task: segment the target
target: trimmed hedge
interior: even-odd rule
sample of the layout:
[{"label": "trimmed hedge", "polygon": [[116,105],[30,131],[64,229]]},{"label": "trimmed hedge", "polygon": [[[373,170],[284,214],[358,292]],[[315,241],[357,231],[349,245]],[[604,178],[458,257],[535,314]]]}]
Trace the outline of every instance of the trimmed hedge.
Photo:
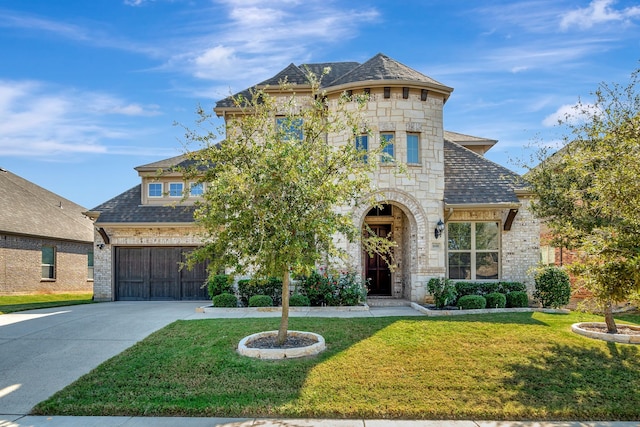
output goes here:
[{"label": "trimmed hedge", "polygon": [[244,306],[248,306],[250,298],[255,295],[267,295],[271,297],[275,305],[281,305],[282,289],[282,280],[275,278],[270,278],[268,279],[244,279],[238,281],[238,292],[241,302]]},{"label": "trimmed hedge", "polygon": [[535,280],[536,289],[534,293],[534,298],[540,302],[543,307],[559,308],[568,304],[570,299],[571,293],[570,279],[568,273],[562,269],[557,267],[547,267],[536,273]]},{"label": "trimmed hedge", "polygon": [[249,307],[272,307],[273,305],[273,300],[270,296],[266,295],[254,295],[249,298],[249,299],[248,303]]},{"label": "trimmed hedge", "polygon": [[485,295],[486,303],[486,308],[506,308],[506,295],[498,292],[493,292]]},{"label": "trimmed hedge", "polygon": [[233,293],[232,285],[229,276],[224,274],[219,274],[209,278],[207,282],[208,295],[212,299],[217,295],[225,293]]},{"label": "trimmed hedge", "polygon": [[486,299],[482,296],[478,295],[466,295],[458,299],[457,306],[463,310],[470,309],[482,309],[486,308],[486,303],[487,303]]},{"label": "trimmed hedge", "polygon": [[527,292],[518,291],[514,291],[506,294],[506,299],[507,307],[512,308],[519,308],[528,307],[529,303],[529,298]]},{"label": "trimmed hedge", "polygon": [[526,286],[524,283],[520,282],[500,282],[500,290],[498,290],[502,293],[507,294],[511,292],[525,292],[526,294]]},{"label": "trimmed hedge", "polygon": [[230,293],[223,293],[218,295],[217,295],[212,298],[213,306],[216,307],[223,307],[236,308],[238,305],[238,300],[236,296]]},{"label": "trimmed hedge", "polygon": [[299,307],[310,306],[310,301],[308,297],[304,295],[298,294],[294,294],[290,296],[289,305],[292,307]]}]

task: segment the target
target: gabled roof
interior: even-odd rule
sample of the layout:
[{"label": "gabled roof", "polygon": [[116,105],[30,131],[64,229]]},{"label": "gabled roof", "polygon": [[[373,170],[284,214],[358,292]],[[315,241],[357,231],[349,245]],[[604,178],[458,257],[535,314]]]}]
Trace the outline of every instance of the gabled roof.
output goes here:
[{"label": "gabled roof", "polygon": [[55,239],[84,242],[93,242],[93,224],[91,220],[82,214],[87,209],[8,171],[0,168],[0,233],[16,234]]},{"label": "gabled roof", "polygon": [[489,160],[474,152],[453,142],[444,140],[444,168],[445,184],[444,199],[445,205],[482,205],[520,203],[515,191],[524,189],[522,178],[514,172]]},{"label": "gabled roof", "polygon": [[236,94],[232,97],[224,98],[216,103],[216,109],[234,107],[233,99],[241,95],[245,98],[250,97],[252,89],[267,86],[277,87],[285,78],[290,83],[300,85],[308,85],[307,70],[312,72],[319,77],[327,66],[331,68],[330,73],[322,78],[322,87],[326,89],[346,85],[352,85],[360,83],[382,82],[414,83],[437,89],[448,96],[453,89],[381,53],[379,53],[361,65],[356,62],[339,62],[295,65],[291,64],[274,76]]},{"label": "gabled roof", "polygon": [[473,136],[445,130],[444,133],[444,139],[473,150],[477,152],[480,151],[480,154],[484,154],[497,143],[497,140],[490,139]]},{"label": "gabled roof", "polygon": [[189,223],[194,222],[193,214],[195,210],[195,206],[171,206],[141,205],[141,191],[142,185],[140,184],[92,209],[92,211],[100,212],[96,225],[111,223]]}]

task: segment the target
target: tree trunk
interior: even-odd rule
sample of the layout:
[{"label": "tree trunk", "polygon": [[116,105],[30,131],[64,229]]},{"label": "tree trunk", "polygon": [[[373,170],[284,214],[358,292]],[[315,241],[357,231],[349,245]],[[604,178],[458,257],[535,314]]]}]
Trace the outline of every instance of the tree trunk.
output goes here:
[{"label": "tree trunk", "polygon": [[616,324],[613,315],[612,302],[608,301],[605,306],[604,312],[606,325],[607,327],[607,333],[615,334],[618,332]]},{"label": "tree trunk", "polygon": [[282,310],[280,326],[278,333],[277,340],[277,344],[281,346],[286,342],[287,336],[288,325],[289,311],[289,284],[290,280],[289,271],[286,267],[283,275],[282,294]]}]

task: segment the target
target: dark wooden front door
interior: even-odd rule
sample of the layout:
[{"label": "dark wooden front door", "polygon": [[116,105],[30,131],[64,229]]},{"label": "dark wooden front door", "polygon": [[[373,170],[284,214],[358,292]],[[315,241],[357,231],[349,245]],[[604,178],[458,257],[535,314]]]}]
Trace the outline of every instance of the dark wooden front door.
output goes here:
[{"label": "dark wooden front door", "polygon": [[185,256],[193,248],[168,247],[117,247],[115,251],[115,299],[120,300],[138,301],[151,300],[208,300],[207,289],[202,287],[207,278],[206,265],[197,265],[191,270],[179,267]]},{"label": "dark wooden front door", "polygon": [[[387,296],[391,295],[391,272],[383,257],[377,254],[371,256],[365,253],[366,263],[366,277],[369,282],[369,295]],[[380,237],[387,237],[391,231],[391,224],[371,225],[370,223],[369,227],[374,233]]]}]

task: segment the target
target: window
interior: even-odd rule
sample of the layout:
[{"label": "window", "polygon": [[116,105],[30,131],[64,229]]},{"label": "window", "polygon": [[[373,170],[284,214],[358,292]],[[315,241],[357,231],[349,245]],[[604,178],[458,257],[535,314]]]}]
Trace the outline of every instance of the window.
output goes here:
[{"label": "window", "polygon": [[392,216],[393,212],[393,209],[391,204],[383,204],[379,207],[375,207],[371,209],[370,210],[367,214],[367,216]]},{"label": "window", "polygon": [[162,183],[149,183],[148,188],[148,193],[149,197],[161,197],[163,196],[162,191]]},{"label": "window", "polygon": [[93,280],[94,278],[94,252],[92,251],[87,252],[88,272],[87,276],[88,280]]},{"label": "window", "polygon": [[356,137],[356,142],[355,140],[356,148],[357,150],[362,152],[364,153],[361,153],[363,161],[366,163],[368,162],[368,155],[366,154],[368,151],[368,135],[361,135]]},{"label": "window", "polygon": [[170,183],[169,186],[169,196],[172,197],[182,197],[183,195],[183,190],[184,186],[183,183]]},{"label": "window", "polygon": [[193,196],[202,196],[204,192],[204,187],[202,183],[191,183],[190,186],[190,195]]},{"label": "window", "polygon": [[420,164],[419,151],[419,138],[418,134],[407,134],[407,163],[414,164]]},{"label": "window", "polygon": [[554,265],[556,264],[555,255],[555,248],[551,246],[540,246],[541,259],[541,263],[544,265]]},{"label": "window", "polygon": [[55,259],[56,257],[55,248],[51,246],[43,246],[41,250],[41,256],[42,260],[41,264],[42,272],[42,279],[47,279],[51,280],[55,279]]},{"label": "window", "polygon": [[495,222],[457,222],[448,224],[448,278],[453,279],[473,280],[494,279],[499,279],[499,241],[500,237],[499,224]]},{"label": "window", "polygon": [[394,158],[394,133],[382,133],[381,136],[381,143],[386,144],[383,149],[382,157],[381,161],[384,163],[389,162],[393,162]]},{"label": "window", "polygon": [[303,121],[301,118],[277,117],[276,119],[276,123],[279,131],[283,133],[283,139],[288,140],[292,138],[295,140],[302,141],[303,139]]}]

